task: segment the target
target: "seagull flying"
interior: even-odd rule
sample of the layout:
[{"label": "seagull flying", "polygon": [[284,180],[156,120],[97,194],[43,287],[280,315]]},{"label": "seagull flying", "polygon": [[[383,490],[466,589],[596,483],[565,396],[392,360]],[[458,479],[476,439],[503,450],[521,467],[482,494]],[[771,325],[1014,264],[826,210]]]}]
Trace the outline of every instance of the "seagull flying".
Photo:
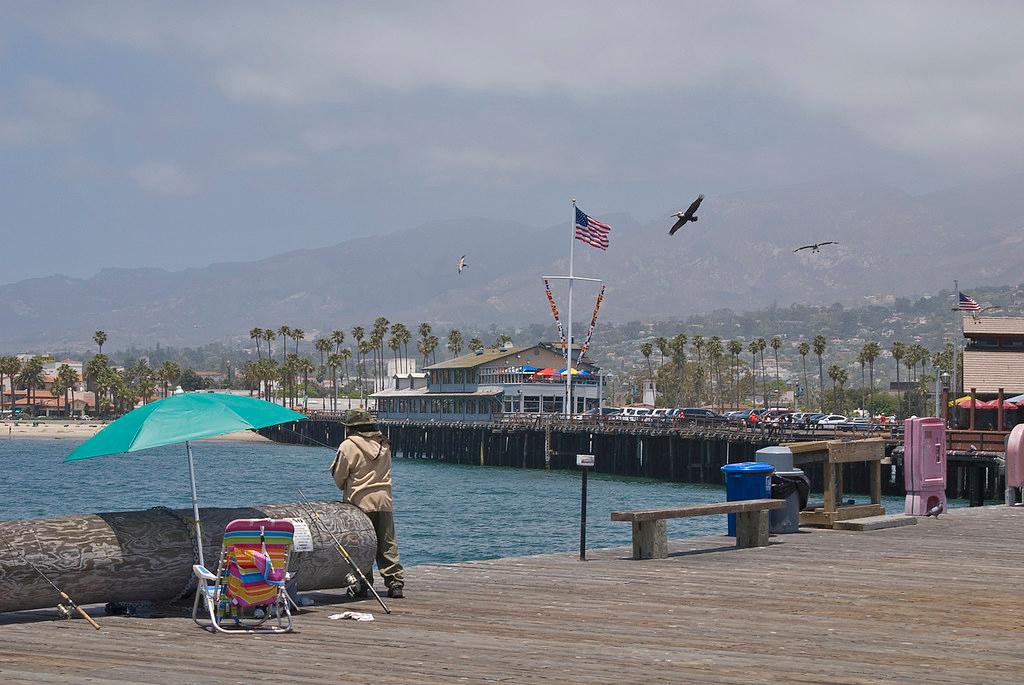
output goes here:
[{"label": "seagull flying", "polygon": [[458,274],[461,274],[464,269],[467,265],[464,254],[459,260],[457,267]]},{"label": "seagull flying", "polygon": [[678,218],[676,222],[670,229],[669,235],[673,235],[676,231],[690,221],[697,222],[698,218],[695,214],[701,203],[704,198],[704,194],[699,194],[698,196],[685,211],[680,211],[670,216]]},{"label": "seagull flying", "polygon": [[838,241],[825,241],[819,243],[811,244],[799,247],[792,251],[795,253],[804,250],[810,249],[813,253],[819,253],[822,246],[833,244],[838,244]]}]

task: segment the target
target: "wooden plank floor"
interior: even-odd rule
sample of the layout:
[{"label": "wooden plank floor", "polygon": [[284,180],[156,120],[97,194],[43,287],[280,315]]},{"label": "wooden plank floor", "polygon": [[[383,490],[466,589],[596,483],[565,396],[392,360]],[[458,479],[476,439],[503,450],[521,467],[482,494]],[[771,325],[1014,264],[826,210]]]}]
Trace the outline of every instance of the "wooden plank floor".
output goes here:
[{"label": "wooden plank floor", "polygon": [[[627,548],[591,552],[592,560],[580,564],[573,555],[551,555],[412,568],[408,571],[407,599],[392,602],[395,614],[386,617],[372,601],[318,606],[296,617],[297,633],[281,636],[212,636],[185,619],[99,618],[104,630],[96,632],[80,621],[48,621],[39,613],[0,616],[0,670],[3,682],[188,683],[250,682],[359,683],[507,682],[512,683],[608,682],[737,683],[1020,683],[1024,676],[1024,508],[992,507],[959,510],[903,528],[870,532],[814,531],[778,537],[770,548],[735,550],[728,538],[673,541],[669,559],[637,562],[627,559]],[[376,622],[329,621],[326,615],[349,608],[375,612]]]}]

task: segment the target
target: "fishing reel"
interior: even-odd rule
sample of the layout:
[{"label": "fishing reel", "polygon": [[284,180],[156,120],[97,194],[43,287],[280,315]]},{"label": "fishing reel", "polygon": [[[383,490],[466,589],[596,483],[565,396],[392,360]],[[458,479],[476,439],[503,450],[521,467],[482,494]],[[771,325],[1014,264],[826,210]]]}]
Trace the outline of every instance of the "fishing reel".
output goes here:
[{"label": "fishing reel", "polygon": [[56,610],[58,615],[58,619],[64,620],[65,619],[72,619],[72,609],[64,604],[56,604]]}]

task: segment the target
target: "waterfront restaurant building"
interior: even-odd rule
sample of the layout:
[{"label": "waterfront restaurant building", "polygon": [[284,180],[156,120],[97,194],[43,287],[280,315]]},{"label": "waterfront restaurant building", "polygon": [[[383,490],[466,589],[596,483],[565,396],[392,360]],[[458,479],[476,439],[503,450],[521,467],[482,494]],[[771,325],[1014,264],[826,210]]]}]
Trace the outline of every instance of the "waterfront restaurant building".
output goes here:
[{"label": "waterfront restaurant building", "polygon": [[995,396],[1001,387],[1006,395],[1024,394],[1024,317],[978,317],[964,316],[963,328],[967,343],[963,353],[963,388],[965,392],[975,387],[978,394]]},{"label": "waterfront restaurant building", "polygon": [[[539,343],[528,347],[505,347],[472,353],[426,367],[425,383],[410,378],[396,377],[396,388],[375,393],[371,397],[376,400],[377,416],[385,420],[404,420],[490,421],[502,414],[559,414],[564,412],[565,392],[565,358],[560,343]],[[603,395],[602,378],[597,367],[585,355],[573,374],[573,393],[575,412],[580,413],[599,406]],[[578,345],[574,345],[574,356],[578,355]]]}]

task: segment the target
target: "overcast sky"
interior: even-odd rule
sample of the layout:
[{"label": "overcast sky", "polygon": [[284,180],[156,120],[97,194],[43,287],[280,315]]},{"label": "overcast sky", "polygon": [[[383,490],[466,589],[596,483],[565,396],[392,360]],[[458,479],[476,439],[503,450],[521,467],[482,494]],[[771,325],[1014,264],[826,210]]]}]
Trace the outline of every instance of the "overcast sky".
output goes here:
[{"label": "overcast sky", "polygon": [[87,276],[106,266],[158,266],[175,269],[227,260],[247,260],[449,218],[501,216],[540,226],[567,220],[569,196],[593,214],[625,210],[644,222],[686,203],[699,191],[711,195],[797,183],[877,180],[915,193],[1012,173],[1024,169],[1024,4],[1008,2],[688,3],[572,2],[360,3],[0,2],[0,284],[57,272]]}]

